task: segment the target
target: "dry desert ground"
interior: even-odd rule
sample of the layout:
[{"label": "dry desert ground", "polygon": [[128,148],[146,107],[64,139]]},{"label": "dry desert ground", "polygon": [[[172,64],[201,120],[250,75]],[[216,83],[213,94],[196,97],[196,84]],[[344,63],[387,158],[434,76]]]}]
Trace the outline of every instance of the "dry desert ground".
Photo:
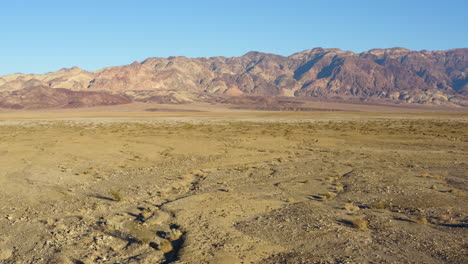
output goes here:
[{"label": "dry desert ground", "polygon": [[0,113],[0,263],[217,263],[221,264],[252,263],[468,263],[468,114],[464,112],[398,112],[388,113],[340,111],[332,112],[281,112],[231,111],[199,112],[182,110],[170,112],[122,112],[113,114],[96,112]]}]

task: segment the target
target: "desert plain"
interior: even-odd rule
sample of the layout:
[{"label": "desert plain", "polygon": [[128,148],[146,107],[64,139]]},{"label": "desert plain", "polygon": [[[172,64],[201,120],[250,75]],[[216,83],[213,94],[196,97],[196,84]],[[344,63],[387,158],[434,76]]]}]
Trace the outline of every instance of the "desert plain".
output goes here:
[{"label": "desert plain", "polygon": [[6,111],[0,113],[0,263],[10,264],[17,263],[227,263],[468,263],[468,112],[461,110],[452,111],[406,108],[355,106],[344,109],[318,109],[314,111],[294,112],[215,109],[207,112],[203,108],[157,109],[132,111],[121,105],[118,112],[108,108],[91,108],[80,112],[63,110],[36,112]]}]

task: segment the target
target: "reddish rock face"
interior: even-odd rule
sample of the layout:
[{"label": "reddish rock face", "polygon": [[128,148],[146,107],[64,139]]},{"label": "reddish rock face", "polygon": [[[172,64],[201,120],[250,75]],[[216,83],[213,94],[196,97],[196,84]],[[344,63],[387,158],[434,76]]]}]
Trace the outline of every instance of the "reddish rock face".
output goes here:
[{"label": "reddish rock face", "polygon": [[55,108],[91,107],[89,106],[108,105],[123,104],[131,102],[130,100],[121,96],[110,94],[106,92],[73,91],[67,89],[59,88],[56,89],[43,86],[37,86],[35,87],[27,88],[10,92],[4,92],[0,93],[0,107],[6,108],[21,109]]},{"label": "reddish rock face", "polygon": [[316,48],[294,54],[287,57],[257,52],[250,52],[243,56],[230,58],[220,57],[188,59],[184,57],[150,58],[140,63],[136,62],[126,66],[110,67],[94,72],[84,71],[78,68],[66,69],[42,75],[8,75],[0,78],[0,91],[11,91],[41,85],[57,88],[65,88],[77,91],[106,91],[114,93],[127,93],[132,91],[149,91],[153,97],[159,92],[165,95],[170,91],[185,94],[205,94],[239,96],[285,96],[300,97],[351,98],[363,100],[375,98],[397,103],[401,102],[427,104],[447,104],[468,105],[468,48],[443,51],[413,51],[401,48],[383,49],[375,49],[358,54],[337,49],[328,49]]}]

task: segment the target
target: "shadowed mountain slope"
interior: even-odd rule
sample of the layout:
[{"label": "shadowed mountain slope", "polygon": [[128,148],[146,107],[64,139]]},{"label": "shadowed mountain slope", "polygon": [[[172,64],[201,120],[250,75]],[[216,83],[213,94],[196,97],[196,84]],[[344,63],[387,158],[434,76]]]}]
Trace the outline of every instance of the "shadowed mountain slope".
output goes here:
[{"label": "shadowed mountain slope", "polygon": [[55,108],[63,108],[86,107],[102,105],[107,105],[124,104],[132,101],[122,96],[111,94],[107,92],[83,91],[73,91],[62,88],[53,88],[42,86],[36,86],[13,91],[0,92],[0,107],[4,108],[21,109]]}]

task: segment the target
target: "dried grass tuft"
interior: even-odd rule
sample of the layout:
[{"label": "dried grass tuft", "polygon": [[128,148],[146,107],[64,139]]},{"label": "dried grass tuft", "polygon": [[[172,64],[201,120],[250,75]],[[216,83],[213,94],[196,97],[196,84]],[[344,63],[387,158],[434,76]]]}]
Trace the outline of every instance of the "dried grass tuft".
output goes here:
[{"label": "dried grass tuft", "polygon": [[356,212],[360,210],[360,208],[352,203],[346,203],[344,207],[347,212],[352,213]]},{"label": "dried grass tuft", "polygon": [[123,195],[122,195],[120,190],[112,190],[109,192],[113,199],[115,201],[119,202],[123,200]]},{"label": "dried grass tuft", "polygon": [[360,230],[367,230],[368,228],[368,221],[366,220],[362,217],[355,217],[351,219],[350,218],[349,222],[352,226]]}]

